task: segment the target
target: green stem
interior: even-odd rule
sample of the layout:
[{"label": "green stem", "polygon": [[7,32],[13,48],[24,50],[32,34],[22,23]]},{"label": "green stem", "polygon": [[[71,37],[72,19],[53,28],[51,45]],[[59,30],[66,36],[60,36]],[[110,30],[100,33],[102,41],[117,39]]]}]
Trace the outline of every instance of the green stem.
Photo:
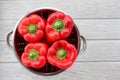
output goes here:
[{"label": "green stem", "polygon": [[31,60],[37,60],[38,56],[38,51],[34,49],[30,49],[32,50],[29,50],[28,54],[28,58]]},{"label": "green stem", "polygon": [[67,55],[65,54],[67,54],[65,49],[61,48],[57,50],[56,53],[56,57],[61,60],[65,59]]},{"label": "green stem", "polygon": [[64,20],[58,19],[54,20],[54,22],[52,24],[52,28],[57,31],[62,31],[65,27]]},{"label": "green stem", "polygon": [[27,28],[27,31],[31,34],[33,34],[37,32],[37,25],[35,24],[29,24]]}]

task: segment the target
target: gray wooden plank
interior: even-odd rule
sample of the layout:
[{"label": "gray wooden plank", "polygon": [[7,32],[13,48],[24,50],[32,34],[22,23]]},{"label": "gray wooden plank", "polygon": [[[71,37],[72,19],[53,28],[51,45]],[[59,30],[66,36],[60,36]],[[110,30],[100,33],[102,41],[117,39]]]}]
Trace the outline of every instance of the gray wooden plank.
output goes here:
[{"label": "gray wooden plank", "polygon": [[73,64],[72,67],[61,73],[56,75],[50,76],[43,76],[35,74],[27,70],[22,66],[21,65],[20,63],[0,63],[0,79],[3,80],[23,80],[21,79],[28,80],[42,80],[40,79],[45,80],[55,80],[53,79],[60,80],[64,80],[62,79],[69,80],[79,80],[77,79],[84,80],[120,80],[120,75],[119,77],[120,69],[120,62],[98,62],[100,63],[93,62],[89,63],[91,62],[77,62]]},{"label": "gray wooden plank", "polygon": [[0,42],[0,51],[1,49],[0,58],[0,62],[17,62],[17,59],[15,54],[13,50],[8,47],[6,42]]},{"label": "gray wooden plank", "polygon": [[[113,62],[118,61],[116,62],[120,61],[120,56],[119,52],[120,54],[119,48],[120,50],[120,40],[104,40],[106,41],[102,40],[104,41],[99,40],[95,41],[95,40],[90,41],[92,40],[88,40],[87,43],[87,47],[86,51],[82,54],[79,54],[76,61],[79,62],[79,61],[82,62],[105,62],[103,61],[107,62],[111,62],[111,61]],[[8,47],[6,43],[7,42],[0,42],[0,50],[1,48],[0,57],[0,62],[18,62],[18,61],[15,55],[14,51],[13,51],[10,49]]]},{"label": "gray wooden plank", "polygon": [[82,62],[86,61],[90,62],[88,61],[104,62],[104,61],[107,62],[113,62],[118,61],[116,62],[120,61],[120,53],[119,55],[120,51],[119,53],[120,45],[119,47],[120,43],[120,40],[96,40],[98,41],[94,40],[88,40],[87,42],[87,46],[86,53],[85,51],[82,55],[81,53],[77,59],[77,61],[84,61]]},{"label": "gray wooden plank", "polygon": [[1,41],[6,40],[7,34],[12,31],[15,26],[15,25],[17,22],[17,20],[0,20],[0,26],[1,24],[0,31],[0,39]]},{"label": "gray wooden plank", "polygon": [[114,39],[120,39],[120,35],[119,37],[120,33],[120,19],[91,19],[93,20],[89,19],[82,19],[78,20],[75,20],[76,25],[77,23],[78,28],[82,35],[83,35],[88,39],[97,39],[101,40],[101,39],[105,40],[106,39],[111,39],[109,40]]},{"label": "gray wooden plank", "polygon": [[0,3],[0,10],[1,16],[0,14],[0,19],[18,19],[24,14],[25,14],[33,9],[43,7],[52,7],[60,9],[68,13],[74,18],[120,18],[120,9],[119,11],[120,6],[119,3],[120,5],[120,0],[90,0],[92,1],[86,0],[76,0],[78,1],[71,0],[68,2],[69,1],[65,1],[57,0],[59,1],[53,0],[49,1],[37,0],[28,0],[30,1],[22,0],[1,0]]},{"label": "gray wooden plank", "polygon": [[[109,40],[114,39],[120,39],[120,30],[119,32],[120,28],[119,26],[120,24],[120,19],[101,19],[103,20],[99,19],[80,19],[76,20],[75,18],[75,22],[81,34],[82,35],[86,37],[88,39],[101,39],[99,40],[104,39],[111,39]],[[0,28],[0,40],[6,40],[6,37],[9,32],[12,31],[15,26],[15,24],[16,24],[18,20],[0,20],[1,27]]]}]

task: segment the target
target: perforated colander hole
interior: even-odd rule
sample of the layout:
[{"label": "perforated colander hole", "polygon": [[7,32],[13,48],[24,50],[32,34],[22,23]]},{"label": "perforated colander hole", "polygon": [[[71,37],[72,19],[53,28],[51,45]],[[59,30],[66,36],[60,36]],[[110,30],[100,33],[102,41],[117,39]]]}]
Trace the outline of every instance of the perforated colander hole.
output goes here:
[{"label": "perforated colander hole", "polygon": [[49,12],[47,14],[49,15],[53,12]]},{"label": "perforated colander hole", "polygon": [[27,42],[22,42],[24,43],[17,43],[18,46],[22,46],[27,44]]},{"label": "perforated colander hole", "polygon": [[68,39],[71,41],[76,41],[76,39]]},{"label": "perforated colander hole", "polygon": [[53,72],[53,66],[47,63],[46,62],[45,71],[45,72],[49,72],[47,71],[52,72]]},{"label": "perforated colander hole", "polygon": [[46,68],[45,71],[48,72],[48,64],[46,64]]},{"label": "perforated colander hole", "polygon": [[22,35],[18,34],[17,35],[18,37],[22,37]]},{"label": "perforated colander hole", "polygon": [[74,34],[76,32],[73,31],[70,33]]},{"label": "perforated colander hole", "polygon": [[42,17],[44,17],[43,13],[38,14]]},{"label": "perforated colander hole", "polygon": [[18,48],[18,51],[24,51],[24,48]]},{"label": "perforated colander hole", "polygon": [[51,72],[53,72],[54,71],[54,67],[52,65],[51,67]]}]

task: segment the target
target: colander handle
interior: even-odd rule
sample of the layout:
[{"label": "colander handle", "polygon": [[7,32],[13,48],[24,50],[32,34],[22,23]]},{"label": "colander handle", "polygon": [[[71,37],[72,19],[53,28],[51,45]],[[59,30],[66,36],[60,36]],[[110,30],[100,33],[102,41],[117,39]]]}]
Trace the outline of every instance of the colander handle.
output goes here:
[{"label": "colander handle", "polygon": [[10,37],[13,32],[14,31],[12,31],[8,33],[7,38],[7,44],[10,49],[13,49],[13,47],[10,43]]},{"label": "colander handle", "polygon": [[83,38],[82,34],[80,37],[82,42],[82,46],[80,50],[81,55],[82,54],[82,52],[83,54],[86,49],[87,45],[87,41],[86,40],[84,36]]}]

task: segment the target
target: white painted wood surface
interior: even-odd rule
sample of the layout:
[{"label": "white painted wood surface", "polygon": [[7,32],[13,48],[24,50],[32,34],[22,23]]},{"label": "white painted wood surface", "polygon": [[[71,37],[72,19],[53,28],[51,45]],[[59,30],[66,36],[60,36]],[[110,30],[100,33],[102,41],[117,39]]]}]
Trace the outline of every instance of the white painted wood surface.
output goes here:
[{"label": "white painted wood surface", "polygon": [[[120,80],[120,75],[119,77],[120,71],[120,30],[120,4],[120,0],[71,0],[67,1],[53,0],[48,1],[38,0],[0,0],[0,51],[1,49],[0,56],[0,80],[23,80],[21,79],[28,80],[55,80],[53,79],[60,80],[64,79],[67,80],[79,80],[77,79],[84,80]],[[10,49],[8,47],[6,43],[6,37],[9,31],[13,30],[13,29],[19,18],[30,11],[31,11],[31,9],[39,8],[40,7],[52,7],[60,9],[68,13],[72,16],[81,34],[86,37],[87,41],[87,49],[85,53],[83,54],[79,54],[79,55],[76,61],[73,65],[72,67],[61,73],[57,75],[49,76],[45,76],[37,75],[25,69],[18,61],[16,57],[14,52]]]},{"label": "white painted wood surface", "polygon": [[119,80],[120,68],[119,69],[120,65],[120,62],[98,62],[100,63],[96,62],[75,62],[73,66],[67,70],[59,74],[51,76],[43,76],[32,73],[24,68],[20,63],[1,63],[0,66],[0,75],[1,73],[0,78],[2,80],[24,80],[22,79],[27,80],[79,80],[77,79],[82,80]]},{"label": "white painted wood surface", "polygon": [[33,0],[35,1],[31,0],[27,1],[23,0],[2,0],[0,1],[1,5],[0,3],[1,8],[1,12],[2,14],[0,16],[1,19],[18,19],[24,14],[30,11],[32,10],[30,9],[33,9],[41,7],[53,7],[61,9],[65,11],[70,14],[73,18],[120,18],[120,10],[119,12],[120,4],[119,6],[120,0],[90,0],[92,1],[86,0],[75,0],[77,1],[72,0],[68,1],[54,0],[49,1],[37,0]]},{"label": "white painted wood surface", "polygon": [[[118,61],[116,62],[120,61],[120,50],[119,52],[120,48],[120,41],[118,40],[101,40],[103,41],[99,40],[89,40],[88,39],[87,44],[88,42],[86,52],[83,54],[79,54],[79,55],[76,61],[87,62],[91,61],[93,62],[97,62],[95,61],[99,62],[103,61],[108,62],[112,61],[113,62]],[[0,58],[0,62],[18,62],[15,54],[11,49],[9,49],[6,43],[7,42],[2,41],[1,43],[0,41],[1,46],[0,47],[1,51]]]},{"label": "white painted wood surface", "polygon": [[[75,19],[74,21],[78,28],[81,34],[85,36],[86,38],[91,40],[92,39],[101,39],[106,40],[104,39],[109,39],[111,40],[120,39],[120,35],[119,37],[120,33],[119,29],[120,25],[120,19],[101,19],[103,20],[99,19],[77,19],[77,20]],[[1,26],[5,26],[4,27],[0,27],[1,32],[2,31],[0,35],[1,39],[0,40],[5,40],[6,38],[6,36],[3,36],[8,34],[8,32],[12,31],[15,26],[16,22],[17,24],[18,19],[16,20],[0,20],[0,22]]]}]

